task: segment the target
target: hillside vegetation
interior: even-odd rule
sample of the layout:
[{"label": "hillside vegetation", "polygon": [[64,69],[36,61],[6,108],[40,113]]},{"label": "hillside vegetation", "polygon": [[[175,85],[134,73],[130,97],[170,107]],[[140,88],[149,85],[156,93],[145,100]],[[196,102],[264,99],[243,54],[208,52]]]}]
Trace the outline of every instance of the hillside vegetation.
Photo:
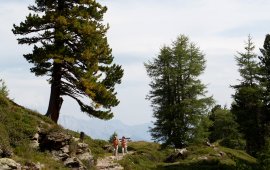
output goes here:
[{"label": "hillside vegetation", "polygon": [[[134,153],[124,157],[124,159],[118,162],[127,170],[142,169],[190,169],[194,170],[199,169],[246,169],[257,169],[257,164],[256,159],[252,157],[245,152],[240,150],[236,150],[222,147],[217,144],[212,146],[202,145],[193,145],[186,148],[187,152],[177,155],[173,148],[168,148],[162,149],[161,144],[141,141],[136,142],[130,142],[128,148],[128,149]],[[56,160],[50,150],[44,150],[40,148],[36,148],[30,147],[32,142],[33,136],[41,129],[47,133],[55,132],[59,132],[70,135],[76,138],[79,138],[79,133],[66,130],[62,128],[46,117],[38,113],[22,107],[18,105],[8,98],[2,93],[0,93],[0,149],[1,157],[9,157],[24,166],[28,166],[32,164],[39,164],[42,169],[70,169],[71,167],[66,166],[62,161]],[[84,169],[95,169],[96,160],[101,157],[111,155],[110,151],[105,149],[105,146],[109,144],[107,141],[99,140],[94,140],[87,135],[84,140],[91,150],[95,163],[91,166],[86,164]],[[70,144],[70,153],[74,145]]]},{"label": "hillside vegetation", "polygon": [[234,169],[241,170],[249,170],[259,169],[256,159],[245,152],[241,150],[237,150],[218,146],[218,144],[212,146],[202,145],[194,145],[186,148],[187,152],[183,154],[176,154],[173,148],[161,149],[160,145],[156,143],[142,142],[132,142],[129,146],[129,150],[135,151],[134,154],[126,156],[120,163],[124,168],[129,170],[138,169],[153,169],[164,170],[170,169],[179,170],[177,169],[186,170],[228,170]]},{"label": "hillside vegetation", "polygon": [[[21,164],[23,166],[38,164],[40,164],[42,168],[40,169],[46,169],[50,170],[55,169],[69,169],[60,161],[53,158],[53,155],[50,150],[32,147],[34,135],[41,129],[44,133],[51,133],[55,132],[70,135],[74,137],[79,137],[79,133],[74,132],[64,129],[56,124],[50,119],[34,111],[30,110],[18,105],[11,100],[6,97],[4,93],[0,93],[0,158],[10,158]],[[102,157],[106,151],[101,148],[108,143],[102,140],[94,140],[87,136],[86,135],[84,142],[91,148],[91,152],[95,161],[98,157]],[[70,153],[72,150],[72,143],[70,143],[69,147]],[[90,166],[86,167],[88,169],[90,169]]]}]

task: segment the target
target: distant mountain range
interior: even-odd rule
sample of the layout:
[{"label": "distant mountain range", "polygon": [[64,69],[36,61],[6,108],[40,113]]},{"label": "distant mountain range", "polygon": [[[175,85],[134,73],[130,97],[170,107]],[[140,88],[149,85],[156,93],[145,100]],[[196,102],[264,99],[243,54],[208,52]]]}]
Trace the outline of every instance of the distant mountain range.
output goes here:
[{"label": "distant mountain range", "polygon": [[82,131],[94,139],[99,139],[108,140],[113,133],[115,132],[120,136],[118,137],[126,136],[124,137],[129,137],[134,141],[151,141],[151,137],[149,132],[149,127],[153,126],[152,125],[151,123],[148,123],[136,125],[130,126],[132,125],[127,125],[122,122],[119,120],[111,120],[107,121],[95,119],[89,119],[85,120],[81,118],[76,118],[72,116],[65,115],[61,115],[58,122],[64,127],[74,131],[80,132]]}]

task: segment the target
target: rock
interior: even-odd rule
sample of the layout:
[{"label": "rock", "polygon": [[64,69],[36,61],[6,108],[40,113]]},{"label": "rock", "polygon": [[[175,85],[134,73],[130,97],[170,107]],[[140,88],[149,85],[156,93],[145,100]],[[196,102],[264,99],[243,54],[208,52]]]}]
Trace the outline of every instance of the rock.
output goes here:
[{"label": "rock", "polygon": [[[59,151],[55,150],[52,150],[51,152],[53,156],[53,159],[58,160],[62,160],[62,157],[61,157],[63,153],[64,152],[57,150]],[[69,155],[68,154],[68,156],[69,156]]]},{"label": "rock", "polygon": [[219,153],[221,157],[225,156],[227,154],[225,152],[221,151]]},{"label": "rock", "polygon": [[73,158],[68,158],[64,161],[64,165],[70,168],[85,169],[86,169],[81,161],[76,157],[71,157]]},{"label": "rock", "polygon": [[4,158],[10,158],[13,154],[13,152],[11,150],[7,149],[0,149],[0,159],[1,157]]},{"label": "rock", "polygon": [[38,141],[36,140],[32,140],[30,144],[30,147],[35,149],[39,148],[39,144],[40,145]]},{"label": "rock", "polygon": [[64,161],[68,158],[71,157],[66,153],[62,153],[58,155],[58,158],[63,161]]},{"label": "rock", "polygon": [[76,155],[81,161],[82,161],[88,164],[88,167],[94,166],[95,162],[94,157],[90,154],[92,153],[87,152],[82,154]]},{"label": "rock", "polygon": [[44,165],[39,163],[39,162],[35,164],[36,163],[30,162],[26,162],[25,167],[24,165],[22,169],[25,170],[42,170],[45,166]]},{"label": "rock", "polygon": [[65,153],[69,153],[69,145],[65,145],[65,146],[60,149]]},{"label": "rock", "polygon": [[78,138],[72,137],[75,142],[79,142],[80,139]]},{"label": "rock", "polygon": [[173,153],[169,156],[166,158],[165,162],[174,162],[179,159],[184,159],[186,158],[188,154],[188,150],[185,148],[181,149],[175,149],[174,152],[175,153]]},{"label": "rock", "polygon": [[207,140],[206,145],[211,147],[213,145],[208,141]]},{"label": "rock", "polygon": [[15,161],[11,159],[7,158],[1,158],[0,161],[0,169],[3,170],[13,170],[11,169],[21,170],[21,165]]},{"label": "rock", "polygon": [[83,149],[88,148],[88,144],[84,143],[79,143],[77,144],[78,148]]},{"label": "rock", "polygon": [[81,160],[94,160],[93,157],[90,153],[86,152],[86,153],[75,155]]},{"label": "rock", "polygon": [[206,156],[201,156],[197,158],[200,160],[208,160],[208,157]]},{"label": "rock", "polygon": [[175,149],[175,153],[179,154],[177,153],[179,153],[183,155],[184,154],[187,152],[187,149],[185,148],[181,149]]},{"label": "rock", "polygon": [[51,133],[44,132],[40,132],[39,138],[40,144],[39,146],[41,150],[47,150],[51,151],[52,154],[54,159],[61,161],[63,161],[64,165],[70,168],[76,169],[86,169],[82,162],[86,163],[88,167],[90,167],[94,165],[94,159],[91,153],[91,151],[88,147],[88,144],[82,142],[77,138],[75,138],[70,135],[66,134],[62,132],[49,132]]},{"label": "rock", "polygon": [[113,152],[113,148],[114,149],[112,145],[104,145],[102,148],[107,151],[109,152]]},{"label": "rock", "polygon": [[39,133],[38,133],[34,134],[34,135],[32,139],[33,140],[38,140],[39,138]]},{"label": "rock", "polygon": [[59,150],[70,143],[71,140],[71,136],[62,132],[52,132],[48,134],[43,134],[41,135],[40,144],[40,148],[43,150]]}]

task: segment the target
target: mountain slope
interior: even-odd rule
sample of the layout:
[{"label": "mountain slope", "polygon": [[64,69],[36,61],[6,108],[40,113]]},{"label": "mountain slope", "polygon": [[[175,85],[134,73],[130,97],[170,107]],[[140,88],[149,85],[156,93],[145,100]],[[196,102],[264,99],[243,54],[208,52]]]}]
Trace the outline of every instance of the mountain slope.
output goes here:
[{"label": "mountain slope", "polygon": [[82,131],[88,135],[95,139],[99,139],[108,140],[111,135],[116,131],[120,138],[121,136],[130,137],[133,141],[137,141],[141,140],[146,141],[151,141],[151,137],[149,131],[148,133],[149,128],[151,125],[151,123],[148,123],[136,125],[133,126],[127,125],[122,122],[118,120],[111,120],[107,121],[95,119],[86,119],[88,120],[81,119],[66,115],[60,115],[59,122],[63,127],[68,128],[75,131]]},{"label": "mountain slope", "polygon": [[101,147],[109,144],[108,142],[100,140],[94,140],[87,136],[80,140],[80,134],[64,129],[56,124],[47,117],[18,105],[9,99],[0,92],[0,169],[23,169],[28,170],[32,169],[39,170],[52,170],[57,169],[61,170],[70,169],[79,169],[84,170],[89,169],[95,166],[94,163],[97,158],[104,155],[108,152]]},{"label": "mountain slope", "polygon": [[[0,169],[26,169],[49,170],[60,169],[58,170],[79,169],[89,169],[96,168],[95,164],[99,158],[112,155],[111,144],[102,140],[94,140],[87,136],[82,140],[79,139],[80,134],[60,127],[56,124],[46,117],[16,104],[0,93]],[[173,148],[161,148],[161,144],[150,142],[140,141],[138,142],[129,142],[128,149],[131,153],[118,162],[126,170],[141,169],[150,170],[157,169],[161,169],[206,170],[229,170],[233,169],[240,170],[262,170],[258,166],[257,160],[249,155],[245,152],[240,150],[236,150],[219,146],[196,145],[190,146],[186,148],[187,151],[184,155]],[[108,133],[124,128],[134,128],[135,131],[142,132],[143,130],[138,127],[128,127],[117,121],[108,122],[104,122],[103,129],[99,129],[101,134],[104,130]],[[119,135],[132,134],[134,133],[130,131],[118,131]],[[79,120],[70,124],[70,126],[76,124],[84,125],[83,120]],[[100,122],[87,122],[85,123],[92,123],[95,127],[99,127]],[[90,128],[85,125],[85,129]],[[132,138],[137,138],[134,134]]]}]

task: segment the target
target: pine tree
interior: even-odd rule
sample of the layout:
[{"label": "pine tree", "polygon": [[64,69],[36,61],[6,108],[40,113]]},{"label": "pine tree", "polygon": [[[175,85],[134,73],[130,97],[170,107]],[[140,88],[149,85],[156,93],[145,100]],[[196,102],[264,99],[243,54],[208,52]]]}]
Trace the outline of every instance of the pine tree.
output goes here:
[{"label": "pine tree", "polygon": [[[112,51],[107,42],[106,33],[109,27],[103,24],[103,14],[106,12],[107,8],[92,0],[36,0],[36,4],[28,7],[32,12],[26,18],[26,20],[18,25],[14,25],[13,34],[22,36],[18,40],[18,44],[23,44],[34,45],[32,53],[26,54],[24,56],[28,62],[34,65],[30,70],[37,76],[50,76],[49,82],[51,85],[51,94],[47,114],[53,121],[57,122],[63,100],[61,96],[65,95],[74,99],[80,106],[81,110],[91,116],[103,119],[110,119],[114,115],[111,111],[111,107],[117,106],[119,102],[116,97],[116,93],[114,88],[115,84],[120,83],[123,73],[122,67],[113,63]],[[82,99],[86,97],[90,99],[89,104],[85,104]]]},{"label": "pine tree", "polygon": [[[262,99],[263,103],[263,113],[264,113],[261,117],[262,127],[263,125],[264,131],[264,139],[268,142],[268,146],[270,146],[269,144],[270,134],[270,35],[268,34],[267,33],[264,43],[262,50],[261,48],[260,50],[262,54],[263,55],[259,57],[260,61],[260,66],[261,70],[260,75],[260,84],[263,90],[262,91],[262,95],[263,95]],[[263,147],[266,148],[266,147],[267,146]],[[270,148],[267,149],[270,150]]]},{"label": "pine tree", "polygon": [[257,60],[256,62],[257,56],[254,52],[255,46],[250,35],[248,36],[248,40],[246,43],[245,50],[244,54],[243,52],[237,52],[238,54],[235,58],[239,67],[238,71],[239,71],[241,78],[242,76],[241,85],[247,85],[252,86],[252,85],[257,83],[258,82],[258,78],[259,68]]},{"label": "pine tree", "polygon": [[263,55],[259,57],[260,60],[261,76],[260,82],[262,87],[264,87],[263,96],[263,101],[266,108],[267,114],[267,120],[270,121],[270,35],[268,34],[267,34],[265,39],[263,48],[261,49],[260,50],[262,54]]},{"label": "pine tree", "polygon": [[233,96],[234,102],[232,103],[232,107],[231,112],[236,116],[236,120],[239,125],[240,130],[244,135],[245,140],[246,138],[246,148],[248,153],[255,155],[260,150],[261,150],[264,144],[263,129],[261,119],[263,113],[262,110],[263,106],[261,100],[262,88],[261,88],[258,80],[259,76],[259,66],[257,60],[257,55],[253,52],[255,47],[252,41],[251,36],[249,36],[245,48],[245,52],[243,53],[238,52],[238,56],[236,56],[236,60],[239,67],[240,76],[242,77],[240,84],[232,86],[235,90],[235,94]]},{"label": "pine tree", "polygon": [[146,69],[149,76],[152,80],[150,84],[151,89],[147,98],[151,101],[153,109],[153,114],[156,119],[154,126],[150,131],[152,136],[155,141],[160,141],[164,143],[164,145],[173,145],[176,147],[183,147],[196,138],[196,132],[201,120],[203,114],[207,113],[208,107],[214,100],[210,97],[205,97],[205,87],[198,78],[203,72],[205,68],[205,61],[203,53],[200,50],[195,44],[190,42],[189,38],[184,35],[180,35],[177,40],[173,42],[171,47],[165,46],[161,48],[160,53],[152,62],[150,61],[145,64]]}]

